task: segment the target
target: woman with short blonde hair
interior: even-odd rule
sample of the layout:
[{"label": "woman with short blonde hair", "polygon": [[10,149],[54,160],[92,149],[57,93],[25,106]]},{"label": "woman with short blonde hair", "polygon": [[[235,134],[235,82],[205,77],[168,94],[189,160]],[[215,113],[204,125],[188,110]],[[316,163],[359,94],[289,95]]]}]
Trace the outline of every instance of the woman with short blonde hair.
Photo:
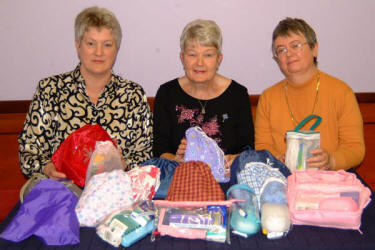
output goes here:
[{"label": "woman with short blonde hair", "polygon": [[92,7],[84,10],[77,15],[75,23],[75,45],[80,62],[73,71],[46,78],[40,81],[30,106],[22,132],[18,139],[21,169],[25,175],[30,176],[38,171],[54,179],[66,178],[65,173],[59,172],[51,161],[51,157],[60,145],[71,133],[87,124],[98,124],[105,129],[110,136],[116,143],[121,153],[124,167],[129,169],[150,158],[152,154],[152,114],[145,93],[140,85],[116,75],[112,71],[120,45],[122,36],[120,24],[112,12],[104,8]]}]

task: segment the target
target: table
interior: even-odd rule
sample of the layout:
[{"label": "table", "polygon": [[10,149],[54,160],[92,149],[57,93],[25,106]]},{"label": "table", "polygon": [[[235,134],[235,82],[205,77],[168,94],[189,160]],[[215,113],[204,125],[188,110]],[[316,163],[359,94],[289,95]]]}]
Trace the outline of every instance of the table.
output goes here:
[{"label": "table", "polygon": [[[255,235],[248,238],[243,238],[231,233],[231,244],[218,243],[201,240],[194,240],[180,239],[169,237],[163,237],[153,242],[150,241],[150,235],[126,249],[155,249],[166,250],[170,249],[185,250],[190,250],[233,249],[237,250],[246,249],[339,249],[375,249],[375,202],[371,201],[362,214],[362,221],[361,230],[363,234],[354,230],[346,230],[305,226],[294,226],[286,237],[278,240],[269,240],[260,232]],[[80,230],[80,244],[76,245],[60,246],[46,246],[36,237],[32,237],[20,243],[13,243],[0,238],[0,249],[91,249],[118,249],[101,240],[97,235],[94,228],[82,228]],[[16,213],[20,203],[18,203],[0,226],[0,232],[3,231]],[[371,196],[374,200],[373,192]]]}]

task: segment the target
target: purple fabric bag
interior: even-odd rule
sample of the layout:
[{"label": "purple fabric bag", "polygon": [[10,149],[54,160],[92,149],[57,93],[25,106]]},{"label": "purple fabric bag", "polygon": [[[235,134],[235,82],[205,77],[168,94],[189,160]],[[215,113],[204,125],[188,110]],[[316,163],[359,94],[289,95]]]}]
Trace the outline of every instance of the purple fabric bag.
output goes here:
[{"label": "purple fabric bag", "polygon": [[39,182],[26,197],[20,207],[16,215],[3,232],[0,237],[7,240],[15,242],[23,241],[33,235],[38,236],[46,245],[60,245],[75,244],[79,243],[79,223],[75,213],[75,209],[78,199],[68,188],[58,181],[49,179],[46,179]]},{"label": "purple fabric bag", "polygon": [[224,154],[216,142],[216,141],[206,135],[206,133],[199,127],[192,127],[187,129],[185,133],[187,142],[184,161],[186,162],[191,161],[201,161],[205,163],[210,166],[213,175],[217,182],[224,183],[229,181],[229,177],[225,177],[225,165]]}]

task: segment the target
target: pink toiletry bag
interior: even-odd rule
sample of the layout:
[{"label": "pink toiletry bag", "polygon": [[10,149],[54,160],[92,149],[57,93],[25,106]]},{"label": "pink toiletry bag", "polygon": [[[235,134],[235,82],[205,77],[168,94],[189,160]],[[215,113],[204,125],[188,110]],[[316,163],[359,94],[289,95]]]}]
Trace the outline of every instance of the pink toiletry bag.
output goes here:
[{"label": "pink toiletry bag", "polygon": [[308,225],[324,227],[329,227],[345,229],[352,229],[359,230],[361,223],[361,217],[363,210],[370,201],[370,190],[362,184],[355,174],[347,172],[343,170],[334,171],[330,171],[307,169],[308,170],[295,171],[288,178],[288,186],[287,193],[291,220],[294,225]]}]

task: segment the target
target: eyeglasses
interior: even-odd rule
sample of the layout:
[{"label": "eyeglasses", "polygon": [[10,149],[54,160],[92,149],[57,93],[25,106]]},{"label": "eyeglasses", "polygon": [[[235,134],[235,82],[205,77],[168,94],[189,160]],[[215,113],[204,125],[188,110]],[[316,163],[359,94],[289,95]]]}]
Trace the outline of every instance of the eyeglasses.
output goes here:
[{"label": "eyeglasses", "polygon": [[303,46],[304,45],[308,43],[306,42],[292,42],[289,48],[283,47],[278,47],[274,52],[274,56],[278,58],[279,58],[287,54],[288,51],[297,52],[301,50]]}]

